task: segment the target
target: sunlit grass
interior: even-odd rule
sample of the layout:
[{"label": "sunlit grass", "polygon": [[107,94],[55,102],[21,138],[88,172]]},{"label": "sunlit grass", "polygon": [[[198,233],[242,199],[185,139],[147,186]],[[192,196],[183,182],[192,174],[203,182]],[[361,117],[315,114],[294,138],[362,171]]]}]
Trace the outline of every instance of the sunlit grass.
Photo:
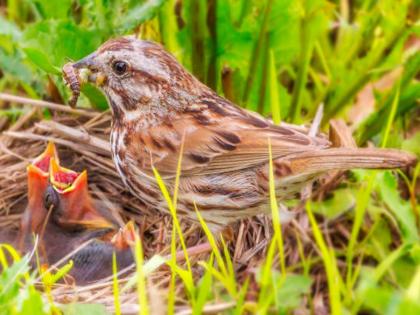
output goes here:
[{"label": "sunlit grass", "polygon": [[144,273],[143,266],[144,258],[143,253],[143,249],[142,244],[140,238],[136,232],[135,237],[135,244],[134,249],[136,265],[137,289],[138,299],[140,307],[139,312],[140,315],[149,315],[149,309],[147,293],[148,292],[146,282],[146,277]]},{"label": "sunlit grass", "polygon": [[331,314],[336,315],[342,314],[342,309],[340,293],[342,285],[342,280],[340,274],[338,270],[336,257],[333,249],[328,247],[325,241],[321,231],[313,214],[310,201],[306,206],[307,213],[311,224],[313,234],[317,245],[320,251],[327,277],[329,296],[330,303],[331,309]]},{"label": "sunlit grass", "polygon": [[121,307],[120,296],[118,280],[118,274],[117,276],[118,269],[116,255],[114,251],[112,259],[113,284],[113,291],[114,301],[115,311],[115,315],[121,315]]}]

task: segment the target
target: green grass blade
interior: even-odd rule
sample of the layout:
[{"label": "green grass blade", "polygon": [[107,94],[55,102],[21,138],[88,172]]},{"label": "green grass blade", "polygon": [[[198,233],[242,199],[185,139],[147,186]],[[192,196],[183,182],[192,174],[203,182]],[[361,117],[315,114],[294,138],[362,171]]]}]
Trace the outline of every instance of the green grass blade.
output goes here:
[{"label": "green grass blade", "polygon": [[271,108],[273,122],[278,125],[281,121],[281,105],[279,100],[279,96],[277,75],[274,52],[270,48],[269,57],[269,100]]},{"label": "green grass blade", "polygon": [[118,270],[116,257],[116,253],[114,251],[112,261],[113,282],[113,292],[114,300],[115,314],[117,315],[121,315],[121,307],[119,291],[118,278],[118,274],[117,276]]},{"label": "green grass blade", "polygon": [[177,264],[176,259],[176,234],[175,225],[172,226],[171,241],[171,265],[170,263],[171,271],[171,278],[169,287],[168,291],[168,310],[167,314],[174,314],[175,308],[175,286],[176,274],[175,269],[171,267]]},{"label": "green grass blade", "polygon": [[152,167],[153,172],[156,180],[161,191],[166,201],[171,215],[173,219],[173,223],[175,226],[177,233],[179,237],[180,241],[187,265],[189,271],[191,272],[191,265],[184,239],[178,218],[177,219],[176,209],[164,182],[159,173],[155,167]]},{"label": "green grass blade", "polygon": [[310,202],[308,202],[306,208],[308,216],[316,243],[321,252],[321,256],[323,261],[327,276],[328,287],[330,303],[331,310],[331,314],[336,315],[342,314],[341,308],[340,291],[339,289],[340,285],[340,277],[336,263],[335,256],[333,250],[328,248],[320,230],[317,223],[312,211]]},{"label": "green grass blade", "polygon": [[382,147],[386,147],[391,128],[393,123],[398,106],[399,99],[400,93],[400,83],[398,83],[395,95],[391,105],[391,109],[388,117],[386,127],[385,127],[381,145]]},{"label": "green grass blade", "polygon": [[136,232],[135,241],[135,256],[136,266],[137,288],[138,299],[140,307],[139,310],[139,315],[149,315],[149,310],[147,294],[147,290],[146,281],[143,268],[144,259],[143,252],[142,244],[140,238]]},{"label": "green grass blade", "polygon": [[275,188],[273,168],[272,154],[271,141],[268,137],[269,155],[269,180],[270,200],[270,204],[273,224],[274,234],[274,239],[276,240],[279,252],[280,260],[280,265],[282,274],[285,275],[286,273],[285,261],[284,248],[284,244],[281,229],[281,225],[279,211],[276,197]]},{"label": "green grass blade", "polygon": [[420,301],[420,264],[418,267],[417,265],[416,271],[409,286],[409,287],[406,292],[406,296],[413,301]]},{"label": "green grass blade", "polygon": [[362,225],[365,214],[370,198],[370,196],[374,183],[376,172],[372,172],[366,179],[367,183],[362,185],[361,189],[358,192],[356,198],[357,202],[355,210],[355,215],[350,238],[349,244],[348,244],[346,256],[347,270],[346,280],[348,292],[351,292],[354,283],[353,278],[353,267],[352,267],[354,255],[354,248],[357,243],[359,232]]},{"label": "green grass blade", "polygon": [[216,240],[201,215],[195,203],[194,203],[196,214],[200,224],[204,231],[207,238],[212,249],[212,251],[216,258],[216,261],[223,274],[228,274],[226,266],[218,247]]}]

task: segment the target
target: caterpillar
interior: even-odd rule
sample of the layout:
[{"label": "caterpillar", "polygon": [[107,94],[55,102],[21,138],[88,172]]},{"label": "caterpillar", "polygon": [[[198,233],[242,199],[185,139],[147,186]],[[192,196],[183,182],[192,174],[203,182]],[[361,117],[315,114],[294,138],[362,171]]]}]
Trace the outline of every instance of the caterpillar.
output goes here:
[{"label": "caterpillar", "polygon": [[72,95],[68,102],[71,107],[74,108],[80,95],[80,79],[79,75],[77,71],[73,66],[73,65],[74,64],[69,62],[64,65],[62,69],[63,77],[65,82],[70,88],[72,92]]}]

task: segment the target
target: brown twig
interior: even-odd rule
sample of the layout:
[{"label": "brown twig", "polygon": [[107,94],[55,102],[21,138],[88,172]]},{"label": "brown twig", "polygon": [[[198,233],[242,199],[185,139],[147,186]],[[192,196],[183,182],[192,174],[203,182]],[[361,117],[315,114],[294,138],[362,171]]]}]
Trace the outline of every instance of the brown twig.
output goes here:
[{"label": "brown twig", "polygon": [[27,105],[43,108],[48,108],[50,109],[68,113],[80,115],[88,117],[95,117],[98,113],[88,111],[86,110],[69,108],[71,107],[64,105],[36,99],[13,95],[5,93],[0,93],[0,100],[8,102],[12,102]]}]

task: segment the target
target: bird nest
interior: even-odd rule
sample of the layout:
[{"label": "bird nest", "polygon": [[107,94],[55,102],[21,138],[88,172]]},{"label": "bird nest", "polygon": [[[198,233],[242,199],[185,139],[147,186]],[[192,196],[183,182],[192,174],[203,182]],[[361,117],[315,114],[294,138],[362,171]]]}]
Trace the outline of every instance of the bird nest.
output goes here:
[{"label": "bird nest", "polygon": [[[109,138],[111,119],[110,111],[98,112],[80,109],[72,109],[64,105],[11,96],[6,98],[6,104],[26,104],[28,111],[14,122],[0,117],[0,203],[1,229],[18,229],[22,213],[25,208],[27,195],[26,166],[43,151],[48,141],[53,141],[59,150],[62,164],[79,172],[86,169],[88,173],[89,188],[94,197],[103,201],[119,222],[123,223],[132,220],[138,224],[146,261],[155,255],[168,256],[170,252],[172,221],[170,217],[149,209],[126,190],[114,167],[111,157]],[[264,215],[238,222],[230,231],[231,239],[228,243],[235,269],[238,283],[251,276],[264,259],[272,234],[271,219]],[[52,292],[57,303],[68,303],[73,301],[103,303],[111,312],[114,306],[112,280],[108,278],[85,286],[79,286],[73,282],[57,283]],[[288,265],[298,265],[299,254],[296,249],[298,241],[302,243],[304,251],[309,254],[317,251],[312,240],[306,213],[301,209],[291,222],[283,227],[286,260]],[[155,309],[154,313],[160,313],[170,280],[171,270],[163,264],[148,277],[150,307]],[[180,221],[188,249],[207,242],[201,227]],[[342,247],[341,240],[346,240],[349,232],[346,224],[339,219],[333,227],[325,228],[324,233],[335,236],[325,238],[334,242],[335,247]],[[138,313],[137,294],[131,289],[120,294],[123,313]],[[195,262],[209,258],[210,252],[197,251],[190,254],[195,275],[198,279],[204,270]],[[325,278],[319,269],[314,286],[314,295],[323,296]],[[177,286],[178,310],[188,310],[181,283]],[[218,306],[228,308],[234,305],[223,303]],[[44,119],[46,110],[53,117]],[[119,279],[122,283],[128,281],[129,276]],[[251,291],[259,289],[256,285],[249,287]],[[249,298],[258,296],[250,292]],[[181,256],[178,263],[183,264]]]}]

